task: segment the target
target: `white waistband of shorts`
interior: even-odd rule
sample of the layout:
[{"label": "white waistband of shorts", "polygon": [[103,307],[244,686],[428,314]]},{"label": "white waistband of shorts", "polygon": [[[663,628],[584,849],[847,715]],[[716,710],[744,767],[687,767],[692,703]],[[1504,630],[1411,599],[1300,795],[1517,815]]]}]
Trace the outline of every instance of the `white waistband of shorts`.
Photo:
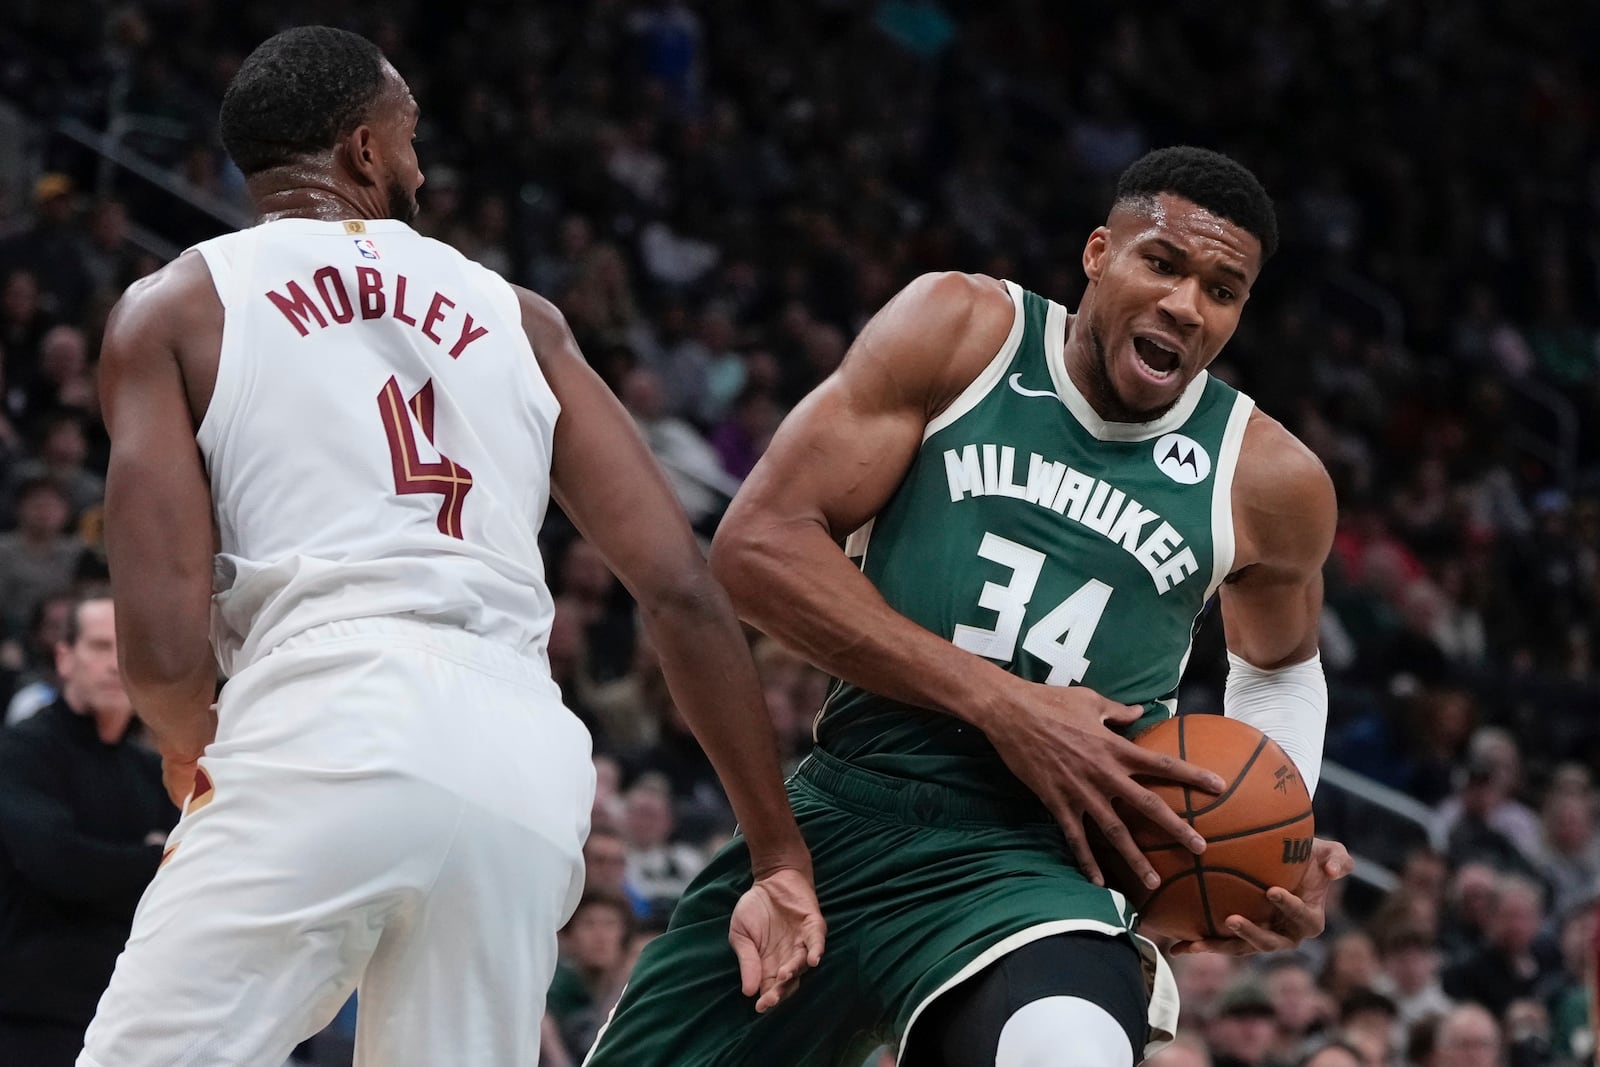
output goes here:
[{"label": "white waistband of shorts", "polygon": [[341,644],[380,645],[408,645],[512,679],[535,685],[555,687],[547,663],[538,655],[523,651],[504,642],[464,630],[458,626],[412,616],[392,615],[333,621],[312,626],[279,642],[263,659],[280,652]]}]

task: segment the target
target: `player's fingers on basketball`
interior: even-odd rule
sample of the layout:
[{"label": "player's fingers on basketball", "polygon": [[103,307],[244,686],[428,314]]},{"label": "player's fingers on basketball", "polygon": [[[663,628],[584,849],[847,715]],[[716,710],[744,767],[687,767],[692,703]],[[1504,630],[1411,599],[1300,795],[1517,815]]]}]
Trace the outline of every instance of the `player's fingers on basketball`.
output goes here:
[{"label": "player's fingers on basketball", "polygon": [[1355,864],[1347,849],[1341,842],[1317,838],[1313,843],[1315,864],[1331,881],[1342,878],[1353,872]]},{"label": "player's fingers on basketball", "polygon": [[1272,887],[1266,895],[1277,911],[1276,926],[1286,934],[1298,941],[1320,934],[1325,926],[1325,913],[1323,909],[1280,887]]},{"label": "player's fingers on basketball", "polygon": [[1292,948],[1297,942],[1273,930],[1267,929],[1239,915],[1232,915],[1225,921],[1225,927],[1232,936],[1231,940],[1243,943],[1243,952],[1274,952]]},{"label": "player's fingers on basketball", "polygon": [[1176,812],[1159,796],[1130,779],[1121,794],[1124,801],[1146,819],[1162,830],[1171,838],[1197,854],[1204,852],[1205,840],[1181,815]]},{"label": "player's fingers on basketball", "polygon": [[1127,760],[1137,772],[1197,788],[1214,795],[1222,793],[1226,786],[1224,780],[1214,772],[1190,762],[1179,759],[1170,753],[1151,751],[1127,741],[1127,747],[1124,751]]},{"label": "player's fingers on basketball", "polygon": [[1127,826],[1116,814],[1110,803],[1101,803],[1089,806],[1088,816],[1095,821],[1111,847],[1115,849],[1127,862],[1134,876],[1150,889],[1154,889],[1160,885],[1160,879]]}]

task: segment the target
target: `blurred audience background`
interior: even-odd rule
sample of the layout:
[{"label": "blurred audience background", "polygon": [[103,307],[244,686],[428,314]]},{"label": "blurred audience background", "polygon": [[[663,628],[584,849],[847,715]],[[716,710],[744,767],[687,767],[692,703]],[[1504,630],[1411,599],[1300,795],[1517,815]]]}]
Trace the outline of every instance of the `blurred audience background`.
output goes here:
[{"label": "blurred audience background", "polygon": [[[1318,822],[1362,859],[1320,940],[1286,960],[1177,959],[1187,1033],[1157,1064],[1344,1065],[1586,1064],[1595,1044],[1582,983],[1592,978],[1600,854],[1595,773],[1600,761],[1600,83],[1587,54],[1600,34],[1600,5],[1533,1],[1316,0],[1252,4],[914,0],[758,5],[728,0],[597,0],[568,4],[326,0],[226,6],[213,0],[11,0],[0,26],[0,693],[12,722],[57,700],[55,654],[72,596],[104,580],[100,500],[106,445],[94,388],[99,337],[116,294],[192,242],[247,223],[240,178],[218,146],[214,118],[223,87],[249,48],[287,24],[327,21],[368,34],[385,50],[421,101],[422,229],[554,300],[666,469],[697,528],[707,535],[787,411],[838,364],[863,321],[918,272],[954,268],[1012,278],[1071,306],[1083,287],[1079,255],[1121,169],[1149,147],[1189,141],[1228,151],[1256,170],[1276,199],[1284,238],[1216,372],[1248,391],[1311,446],[1333,473],[1342,506],[1321,637],[1333,707]],[[589,896],[563,939],[567,959],[547,1024],[551,1063],[577,1062],[637,949],[732,824],[714,776],[673,704],[625,590],[557,512],[542,534],[558,607],[549,657],[570,705],[594,730],[599,774]],[[830,681],[773,641],[755,639],[767,703],[791,764],[802,757]],[[1221,627],[1205,619],[1184,690],[1185,711],[1221,710]]]}]

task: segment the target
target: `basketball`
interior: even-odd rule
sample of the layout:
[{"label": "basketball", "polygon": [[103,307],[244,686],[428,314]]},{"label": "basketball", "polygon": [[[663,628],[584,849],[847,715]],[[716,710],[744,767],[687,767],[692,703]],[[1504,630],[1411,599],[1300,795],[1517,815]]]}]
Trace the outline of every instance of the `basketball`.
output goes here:
[{"label": "basketball", "polygon": [[1109,885],[1125,893],[1140,913],[1140,933],[1186,941],[1230,936],[1224,924],[1235,913],[1261,925],[1274,913],[1265,891],[1274,886],[1295,890],[1311,858],[1314,820],[1309,795],[1292,761],[1274,741],[1247,723],[1217,715],[1181,715],[1156,725],[1134,740],[1139,747],[1174,756],[1217,773],[1226,785],[1218,797],[1169,782],[1141,782],[1162,798],[1208,842],[1204,853],[1195,855],[1144,818],[1122,812],[1137,843],[1161,879],[1159,888],[1147,890],[1100,836],[1095,846]]}]

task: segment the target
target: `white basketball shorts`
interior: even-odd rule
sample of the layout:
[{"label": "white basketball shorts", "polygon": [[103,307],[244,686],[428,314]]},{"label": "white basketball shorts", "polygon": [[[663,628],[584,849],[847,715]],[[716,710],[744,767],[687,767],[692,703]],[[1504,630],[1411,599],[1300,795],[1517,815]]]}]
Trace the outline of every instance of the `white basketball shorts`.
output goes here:
[{"label": "white basketball shorts", "polygon": [[577,905],[594,783],[588,733],[566,708],[541,662],[458,630],[405,619],[334,623],[297,635],[228,682],[220,699],[218,737],[200,762],[212,789],[192,797],[169,842],[169,857],[140,901],[130,937],[89,1031],[78,1067],[280,1067],[296,1044],[320,1030],[358,986],[357,1063],[368,1067],[528,1067],[538,1062],[539,1021],[556,960],[556,932]]}]

